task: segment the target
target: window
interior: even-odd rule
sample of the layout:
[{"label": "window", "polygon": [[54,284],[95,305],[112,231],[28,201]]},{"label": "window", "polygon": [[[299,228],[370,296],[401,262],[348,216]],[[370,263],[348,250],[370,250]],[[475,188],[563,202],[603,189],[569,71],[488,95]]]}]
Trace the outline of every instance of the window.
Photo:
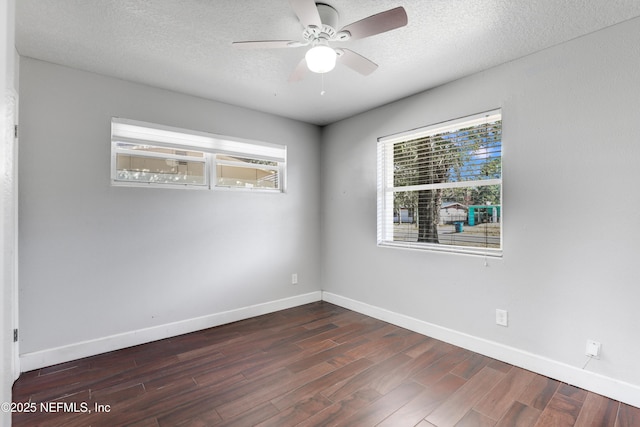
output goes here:
[{"label": "window", "polygon": [[122,182],[173,184],[208,186],[206,157],[205,152],[181,150],[173,148],[167,148],[143,144],[136,144],[121,142],[115,142],[115,149],[116,180]]},{"label": "window", "polygon": [[217,180],[216,185],[221,186],[272,189],[279,189],[279,169],[278,162],[263,160],[259,160],[234,156],[217,155],[216,160],[216,174]]},{"label": "window", "polygon": [[284,178],[286,166],[286,147],[284,146],[240,139],[117,118],[112,118],[111,153],[111,176],[113,185],[144,186],[154,186],[168,188],[199,188],[204,189],[219,188],[273,191],[284,192]]},{"label": "window", "polygon": [[501,110],[496,110],[382,138],[378,142],[378,244],[382,246],[393,246],[498,256],[502,255],[502,171]]}]

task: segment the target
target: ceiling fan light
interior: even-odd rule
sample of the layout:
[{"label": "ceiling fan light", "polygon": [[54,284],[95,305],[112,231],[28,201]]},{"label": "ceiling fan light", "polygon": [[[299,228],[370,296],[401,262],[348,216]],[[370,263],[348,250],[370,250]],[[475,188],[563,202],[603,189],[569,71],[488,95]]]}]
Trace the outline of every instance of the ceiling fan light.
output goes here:
[{"label": "ceiling fan light", "polygon": [[326,45],[317,45],[308,50],[305,56],[307,66],[310,71],[317,73],[327,73],[335,68],[337,55],[335,50]]}]

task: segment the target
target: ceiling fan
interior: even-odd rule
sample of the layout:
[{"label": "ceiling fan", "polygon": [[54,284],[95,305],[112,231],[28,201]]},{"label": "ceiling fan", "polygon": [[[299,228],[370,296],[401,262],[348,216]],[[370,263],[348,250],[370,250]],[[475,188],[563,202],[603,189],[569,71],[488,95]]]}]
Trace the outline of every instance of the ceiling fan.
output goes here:
[{"label": "ceiling fan", "polygon": [[372,36],[405,26],[408,22],[406,12],[403,7],[398,7],[365,18],[336,30],[338,21],[338,13],[332,6],[322,3],[317,3],[313,0],[289,0],[293,10],[304,28],[302,35],[304,41],[278,40],[250,41],[241,41],[231,43],[237,49],[262,49],[311,47],[289,77],[289,82],[302,80],[307,70],[317,73],[325,73],[331,71],[335,66],[337,61],[363,75],[368,75],[377,69],[378,65],[361,55],[351,50],[344,48],[333,48],[328,45],[334,42],[343,42]]}]

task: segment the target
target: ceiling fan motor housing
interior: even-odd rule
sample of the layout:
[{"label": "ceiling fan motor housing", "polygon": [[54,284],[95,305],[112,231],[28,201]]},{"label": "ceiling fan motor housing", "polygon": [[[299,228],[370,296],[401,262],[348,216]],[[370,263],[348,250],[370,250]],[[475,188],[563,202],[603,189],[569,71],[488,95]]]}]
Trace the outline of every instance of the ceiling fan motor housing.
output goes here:
[{"label": "ceiling fan motor housing", "polygon": [[339,17],[338,13],[334,8],[329,5],[321,3],[316,3],[316,6],[323,26],[328,26],[332,28],[332,29],[336,29],[338,24],[338,17]]},{"label": "ceiling fan motor housing", "polygon": [[322,27],[310,26],[305,29],[303,33],[303,38],[310,43],[313,43],[319,40],[323,40],[332,41],[337,40],[344,41],[348,39],[349,37],[348,33],[337,33],[336,29],[338,24],[338,12],[332,7],[326,4],[318,3],[316,5],[322,23]]}]

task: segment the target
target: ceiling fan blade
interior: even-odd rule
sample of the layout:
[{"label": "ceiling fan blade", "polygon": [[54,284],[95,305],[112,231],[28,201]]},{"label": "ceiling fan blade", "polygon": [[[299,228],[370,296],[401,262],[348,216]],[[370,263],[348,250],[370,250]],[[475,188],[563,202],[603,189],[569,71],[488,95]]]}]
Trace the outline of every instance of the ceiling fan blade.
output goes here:
[{"label": "ceiling fan blade", "polygon": [[335,49],[339,54],[337,60],[355,71],[365,76],[370,74],[378,68],[377,64],[357,53],[348,49]]},{"label": "ceiling fan blade", "polygon": [[297,16],[304,28],[311,26],[314,26],[319,28],[322,27],[322,24],[320,16],[314,0],[290,0],[290,4],[294,12]]},{"label": "ceiling fan blade", "polygon": [[298,64],[290,76],[288,80],[288,82],[296,82],[302,80],[306,74],[308,68],[306,62],[305,58],[303,58]]},{"label": "ceiling fan blade", "polygon": [[303,42],[284,40],[266,40],[264,41],[247,41],[233,42],[232,44],[235,48],[240,49],[265,49],[284,48],[288,48],[304,46],[308,44]]},{"label": "ceiling fan blade", "polygon": [[405,26],[408,22],[407,14],[403,7],[398,7],[368,17],[348,25],[341,29],[340,32],[348,32],[352,39],[359,39],[382,33]]}]

